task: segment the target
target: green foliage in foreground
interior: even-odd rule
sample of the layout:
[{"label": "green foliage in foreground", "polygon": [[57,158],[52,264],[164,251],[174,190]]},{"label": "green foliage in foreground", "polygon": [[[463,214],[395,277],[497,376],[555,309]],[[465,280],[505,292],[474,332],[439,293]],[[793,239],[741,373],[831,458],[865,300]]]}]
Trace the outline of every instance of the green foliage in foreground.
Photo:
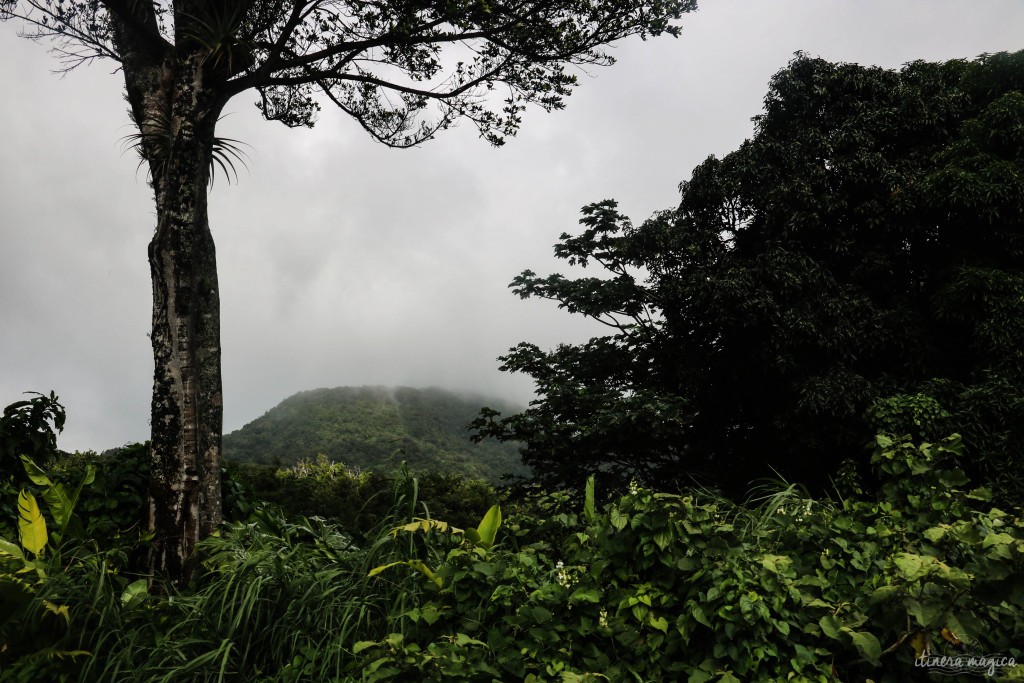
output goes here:
[{"label": "green foliage in foreground", "polygon": [[[314,519],[286,521],[265,508],[203,543],[205,573],[187,591],[159,594],[118,571],[118,557],[83,544],[65,551],[63,570],[50,572],[33,603],[0,621],[0,674],[4,681],[584,681],[904,681],[920,677],[916,655],[987,653],[1024,659],[1024,515],[1020,509],[996,509],[986,488],[969,488],[958,463],[961,448],[958,436],[928,445],[880,436],[871,462],[881,485],[878,494],[864,494],[851,474],[839,483],[845,498],[811,499],[795,487],[777,488],[744,505],[700,494],[670,495],[639,488],[599,506],[591,484],[582,504],[566,494],[548,495],[490,511],[467,532],[425,515],[412,481],[398,484],[393,519],[358,546],[336,527]],[[18,570],[17,563],[0,559],[6,577]],[[1020,680],[1023,672],[1003,667],[998,674]]]},{"label": "green foliage in foreground", "polygon": [[34,463],[47,464],[57,455],[56,436],[63,428],[66,417],[65,410],[52,390],[49,395],[33,392],[34,398],[15,402],[5,407],[0,418],[0,535],[11,535],[15,521],[18,517],[16,502],[19,489],[17,482],[23,474],[22,456],[28,456]]},{"label": "green foliage in foreground", "polygon": [[[232,497],[277,504],[290,516],[322,517],[337,524],[347,532],[361,539],[391,516],[395,486],[407,475],[370,471],[357,472],[340,463],[332,462],[322,454],[311,460],[302,460],[290,467],[276,467],[244,463],[229,463],[226,471],[232,487],[237,484],[238,494]],[[468,525],[484,509],[498,501],[498,492],[485,481],[447,472],[425,471],[416,473],[417,498],[428,506],[430,515],[460,526]]]},{"label": "green foliage in foreground", "polygon": [[[364,680],[419,680],[804,681],[867,680],[902,682],[913,677],[917,654],[948,652],[1000,653],[1021,660],[1024,631],[1024,523],[1019,510],[1009,513],[990,507],[986,489],[964,490],[965,477],[952,460],[960,453],[959,437],[920,446],[880,436],[872,461],[883,481],[880,496],[867,498],[856,493],[836,502],[806,498],[791,487],[745,507],[699,496],[663,495],[639,488],[597,511],[589,498],[580,516],[566,510],[558,497],[549,498],[533,516],[512,516],[511,538],[492,550],[429,526],[421,560],[434,577],[426,584],[430,598],[396,620],[403,630],[355,648],[370,660],[363,668]],[[959,650],[942,637],[961,642]]]},{"label": "green foliage in foreground", "polygon": [[[413,582],[382,584],[367,577],[371,568],[411,550],[382,541],[359,548],[337,527],[316,519],[285,520],[272,508],[259,508],[245,521],[228,525],[220,535],[207,539],[202,546],[204,573],[183,592],[158,580],[147,590],[147,580],[121,573],[128,558],[101,550],[87,541],[73,548],[75,559],[38,586],[36,600],[13,611],[0,611],[0,679],[7,681],[282,681],[335,680],[353,661],[347,642],[386,634],[387,614],[407,610],[417,590]],[[409,480],[395,492],[392,524],[413,513],[413,483]],[[18,567],[0,552],[0,580],[14,575]],[[389,538],[383,525],[376,537]]]}]

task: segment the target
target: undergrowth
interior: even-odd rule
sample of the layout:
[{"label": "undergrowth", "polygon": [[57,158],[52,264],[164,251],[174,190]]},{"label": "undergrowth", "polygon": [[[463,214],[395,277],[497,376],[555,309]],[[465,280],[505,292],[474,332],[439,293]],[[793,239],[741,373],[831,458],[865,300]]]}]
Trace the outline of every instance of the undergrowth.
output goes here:
[{"label": "undergrowth", "polygon": [[[202,544],[202,573],[182,591],[131,573],[130,548],[102,545],[84,534],[43,549],[0,552],[0,597],[17,607],[0,612],[0,677],[5,681],[204,681],[244,682],[465,681],[867,681],[899,683],[927,678],[936,657],[992,656],[982,662],[999,680],[1020,680],[1024,622],[1024,516],[1020,509],[998,509],[986,487],[970,488],[958,464],[962,451],[957,437],[927,445],[880,435],[872,462],[881,489],[866,493],[851,472],[841,477],[832,499],[811,498],[799,486],[768,484],[742,504],[705,493],[670,495],[634,486],[602,504],[592,482],[582,496],[542,492],[527,500],[491,508],[478,526],[463,529],[432,517],[413,477],[396,482],[388,517],[358,539],[325,519],[288,516],[262,504]],[[45,520],[54,518],[44,501]]]}]

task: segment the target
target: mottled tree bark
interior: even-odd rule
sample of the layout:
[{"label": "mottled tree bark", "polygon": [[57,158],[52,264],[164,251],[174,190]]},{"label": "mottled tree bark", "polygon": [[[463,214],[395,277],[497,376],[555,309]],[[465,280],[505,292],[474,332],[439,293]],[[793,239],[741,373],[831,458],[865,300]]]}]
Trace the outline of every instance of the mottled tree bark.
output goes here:
[{"label": "mottled tree bark", "polygon": [[153,287],[153,317],[152,338],[155,366],[152,412],[152,462],[148,527],[155,534],[151,566],[154,571],[183,581],[190,576],[197,542],[211,534],[222,521],[220,466],[222,403],[219,292],[214,244],[208,221],[207,190],[218,106],[207,102],[200,60],[194,55],[177,63],[173,74],[167,147],[162,157],[150,161],[155,182],[158,224],[148,250]]},{"label": "mottled tree bark", "polygon": [[153,572],[179,582],[187,581],[194,569],[196,544],[212,533],[222,520],[220,476],[222,409],[219,321],[220,311],[215,249],[208,219],[207,192],[214,142],[214,128],[223,103],[215,97],[218,89],[207,84],[200,51],[173,50],[157,53],[144,44],[137,48],[125,37],[123,64],[129,103],[140,133],[138,141],[143,158],[148,165],[157,207],[157,227],[148,249],[153,291],[152,342],[155,364],[151,416],[151,468],[147,527],[154,535],[149,564]]},{"label": "mottled tree bark", "polygon": [[153,571],[184,580],[192,572],[189,563],[198,541],[211,534],[221,521],[220,462],[222,411],[219,323],[219,295],[214,245],[208,222],[205,181],[208,165],[208,145],[202,140],[183,140],[179,147],[199,147],[181,150],[164,170],[165,191],[158,201],[158,227],[148,249],[153,287],[152,340],[155,364],[152,410],[152,464],[150,485],[149,528],[155,534],[151,567]]}]

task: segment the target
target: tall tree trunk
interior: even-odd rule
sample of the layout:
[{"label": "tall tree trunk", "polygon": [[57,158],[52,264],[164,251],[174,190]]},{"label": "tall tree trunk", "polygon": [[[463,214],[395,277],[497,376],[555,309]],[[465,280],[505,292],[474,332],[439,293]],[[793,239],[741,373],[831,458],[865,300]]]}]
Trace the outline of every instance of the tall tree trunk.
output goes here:
[{"label": "tall tree trunk", "polygon": [[148,528],[154,533],[151,561],[153,572],[184,582],[193,572],[196,543],[212,533],[222,520],[220,473],[222,405],[219,292],[214,244],[208,221],[207,190],[218,109],[205,101],[201,64],[195,55],[177,63],[161,97],[150,100],[164,107],[164,112],[149,112],[149,122],[160,121],[165,146],[149,157],[157,203],[157,230],[148,248],[153,288],[152,342],[155,364],[151,419],[152,455]]}]

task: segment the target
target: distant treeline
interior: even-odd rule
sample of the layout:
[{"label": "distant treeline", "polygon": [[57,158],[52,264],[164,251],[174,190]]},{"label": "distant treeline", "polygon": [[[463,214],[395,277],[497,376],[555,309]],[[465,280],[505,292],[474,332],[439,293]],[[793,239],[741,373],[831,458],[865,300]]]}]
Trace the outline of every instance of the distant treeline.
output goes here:
[{"label": "distant treeline", "polygon": [[502,401],[465,396],[439,389],[368,387],[341,387],[299,392],[239,430],[223,437],[224,456],[229,460],[286,466],[321,455],[355,470],[393,471],[405,461],[411,469],[443,471],[496,482],[505,475],[528,476],[529,470],[519,462],[518,444],[486,440],[476,444],[471,442],[468,427],[484,404],[488,404],[510,413],[519,412],[519,408]]}]

